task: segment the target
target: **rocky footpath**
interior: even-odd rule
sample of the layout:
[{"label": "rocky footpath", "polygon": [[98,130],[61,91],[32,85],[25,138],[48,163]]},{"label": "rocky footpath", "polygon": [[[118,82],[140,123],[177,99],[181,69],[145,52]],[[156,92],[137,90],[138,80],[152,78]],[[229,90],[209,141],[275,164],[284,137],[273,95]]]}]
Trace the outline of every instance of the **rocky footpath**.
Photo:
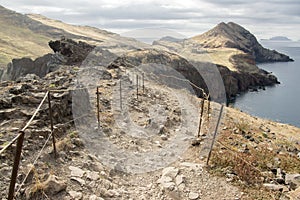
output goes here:
[{"label": "rocky footpath", "polygon": [[[161,75],[169,75],[154,67],[152,71],[157,78],[145,78],[145,91],[140,91],[137,99],[135,77],[140,71],[131,71],[136,67],[148,66],[154,62],[161,67],[167,67],[180,74],[186,79],[197,82],[197,76],[193,72],[193,65],[179,56],[168,52],[153,50],[134,50],[119,57],[107,51],[101,51],[102,55],[107,55],[115,60],[106,63],[96,60],[101,66],[95,65],[90,69],[85,66],[76,66],[60,65],[55,71],[47,73],[43,78],[31,73],[21,77],[16,81],[1,82],[0,97],[0,147],[3,148],[18,132],[28,120],[44,96],[46,90],[56,90],[51,92],[53,112],[57,142],[58,158],[55,159],[51,141],[44,144],[49,138],[51,132],[49,126],[48,105],[44,104],[36,118],[26,132],[22,157],[16,188],[18,199],[90,199],[238,199],[295,199],[299,198],[300,147],[299,128],[256,118],[230,108],[226,108],[226,114],[221,126],[221,130],[208,167],[205,163],[205,157],[200,156],[205,145],[210,141],[211,133],[208,128],[217,118],[218,104],[211,102],[210,115],[206,115],[200,138],[194,140],[198,129],[199,99],[186,91],[171,78],[163,79]],[[87,85],[90,96],[84,99],[91,101],[94,121],[85,120],[90,128],[83,132],[74,123],[73,114],[85,105],[72,106],[73,100],[70,90],[82,87],[79,76],[84,74],[92,81]],[[153,159],[152,153],[165,149],[161,154],[163,162],[171,158],[173,162],[159,163],[152,163],[155,168],[138,173],[134,173],[123,166],[137,154],[149,153],[150,158],[137,164],[142,166]],[[0,184],[2,197],[6,197],[14,156],[15,144],[1,155],[1,177]],[[57,54],[66,61],[72,57],[72,47],[57,41]],[[96,106],[95,97],[96,85],[100,93],[101,126],[99,134],[96,122]],[[180,139],[189,145],[178,157],[175,150],[182,148],[174,138],[183,133],[187,135]],[[120,112],[119,83],[121,77],[124,97],[123,102],[125,113]],[[126,157],[115,157],[114,146],[128,153]],[[224,67],[224,74],[233,73]],[[234,81],[238,84],[237,80],[231,79],[229,83]],[[96,141],[101,136],[103,141]],[[66,47],[66,52],[61,46]],[[132,123],[126,123],[130,119]],[[102,142],[107,141],[108,145]]]},{"label": "rocky footpath", "polygon": [[[123,172],[105,165],[102,158],[91,152],[81,133],[74,129],[73,125],[64,125],[71,119],[70,106],[70,100],[68,93],[58,94],[53,93],[53,104],[58,104],[57,110],[54,105],[55,129],[57,140],[58,159],[54,158],[51,142],[50,141],[33,167],[32,162],[37,155],[32,152],[38,152],[50,133],[47,123],[47,106],[45,105],[35,122],[27,131],[24,146],[24,150],[16,189],[28,173],[28,176],[18,194],[18,199],[64,199],[68,200],[79,199],[95,200],[108,199],[208,199],[254,199],[257,192],[265,195],[264,200],[276,194],[276,199],[297,199],[300,175],[296,172],[299,161],[299,145],[298,128],[258,119],[229,108],[223,122],[221,134],[218,140],[235,149],[245,159],[250,158],[264,146],[274,152],[278,151],[277,155],[267,154],[263,157],[257,157],[256,163],[262,162],[266,167],[257,178],[254,173],[249,173],[251,180],[262,180],[262,182],[255,182],[256,186],[252,186],[253,182],[248,182],[238,168],[234,168],[229,161],[234,160],[234,155],[228,156],[227,148],[217,145],[213,153],[210,168],[207,167],[199,155],[207,133],[202,134],[202,141],[189,147],[175,162],[154,171],[136,174]],[[41,79],[32,77],[19,83],[7,82],[2,83],[1,94],[5,97],[1,104],[2,119],[1,124],[1,142],[9,141],[28,117],[10,111],[7,109],[16,108],[23,112],[27,111],[29,116],[38,104],[43,95],[42,89],[59,82],[62,86],[56,85],[57,89],[72,88],[74,83],[69,81],[78,73],[71,67],[65,66]],[[164,148],[165,143],[174,137],[173,128],[178,129],[177,123],[181,120],[174,120],[164,123],[162,129],[158,123],[157,135],[154,141],[134,138],[117,128],[111,115],[113,102],[111,96],[117,82],[116,75],[120,68],[108,70],[113,75],[111,79],[102,79],[99,83],[101,90],[102,126],[105,130],[110,141],[121,148],[143,152],[150,148]],[[149,103],[154,102],[164,109],[171,115],[167,118],[181,117],[180,111],[173,112],[178,106],[172,99],[172,95],[159,86],[147,88],[145,97],[141,94],[140,98],[141,102],[137,104],[134,94],[127,96],[132,120],[141,125],[147,120],[147,114],[146,109],[150,107]],[[14,146],[1,156],[1,184],[3,198],[7,195],[7,188],[11,171],[11,166]],[[242,163],[233,163],[247,170],[249,166]],[[216,176],[216,169],[221,170],[225,177]],[[220,163],[223,159],[227,159],[228,163],[220,167]],[[9,99],[20,98],[20,96],[25,99],[15,101]],[[286,155],[291,155],[292,159],[287,161],[283,158],[290,158]],[[245,189],[255,187],[254,191]],[[154,118],[149,123],[155,123]],[[295,165],[291,169],[288,165]],[[210,108],[214,111],[214,105]],[[237,121],[237,115],[241,120]]]},{"label": "rocky footpath", "polygon": [[[74,129],[73,123],[68,123],[72,118],[70,107],[71,100],[68,92],[58,93],[53,92],[52,97],[54,119],[57,141],[58,159],[54,158],[53,149],[49,141],[37,161],[33,162],[46,141],[50,133],[47,116],[48,106],[44,105],[36,119],[26,132],[21,163],[16,188],[18,199],[91,199],[201,199],[238,199],[243,195],[238,188],[227,184],[225,179],[210,176],[203,163],[197,157],[197,149],[193,148],[179,160],[169,166],[151,172],[138,174],[122,172],[104,165],[102,158],[91,153],[80,132]],[[28,119],[43,97],[45,87],[57,90],[71,89],[74,84],[71,80],[77,72],[74,68],[67,66],[61,66],[59,70],[50,73],[41,79],[33,75],[28,75],[18,82],[2,82],[1,94],[3,98],[1,105],[1,147],[15,135]],[[110,96],[117,79],[100,80],[99,84],[102,89],[101,107],[103,107],[102,120],[103,128],[108,128],[109,138],[115,145],[131,149],[138,148],[141,152],[152,146],[161,149],[166,141],[173,137],[170,132],[173,127],[177,127],[176,123],[171,121],[167,122],[162,134],[159,130],[157,141],[153,142],[147,141],[140,147],[140,139],[134,139],[119,132],[113,121],[109,119],[112,104]],[[1,155],[1,196],[5,197],[7,193],[7,188],[12,167],[13,154],[15,147],[13,146]],[[142,120],[139,115],[143,114],[145,105],[135,103],[135,95],[131,95],[129,100],[133,119]],[[147,94],[154,97],[143,97],[152,100],[157,97],[158,106],[164,108],[168,93],[161,92],[160,96],[157,92],[152,93],[150,89]],[[173,112],[175,105],[170,104],[165,108]],[[221,190],[227,193],[220,198],[217,192]],[[109,72],[114,75],[120,69],[114,69]],[[19,188],[26,175],[28,175],[20,188]],[[180,116],[180,111],[174,114]]]}]

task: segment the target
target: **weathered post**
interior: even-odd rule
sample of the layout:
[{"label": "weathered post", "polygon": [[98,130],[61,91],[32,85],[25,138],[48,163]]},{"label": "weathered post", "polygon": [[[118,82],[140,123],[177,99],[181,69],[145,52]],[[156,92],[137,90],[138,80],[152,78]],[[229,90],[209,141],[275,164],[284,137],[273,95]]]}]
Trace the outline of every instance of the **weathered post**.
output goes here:
[{"label": "weathered post", "polygon": [[142,83],[143,95],[145,91],[144,82],[144,73],[142,73]]},{"label": "weathered post", "polygon": [[120,108],[122,112],[122,88],[121,77],[120,79],[120,84],[119,82],[120,86],[119,88],[120,90]]},{"label": "weathered post", "polygon": [[208,98],[207,102],[208,100],[207,111],[207,120],[209,123],[210,117],[210,102]]},{"label": "weathered post", "polygon": [[138,88],[139,90],[138,81],[138,75],[136,75],[136,85],[137,89],[136,87],[137,91],[137,101],[138,99]]},{"label": "weathered post", "polygon": [[202,119],[204,107],[204,96],[201,101],[201,109],[200,114],[199,125],[197,137],[200,137],[202,123]]},{"label": "weathered post", "polygon": [[56,144],[55,141],[54,129],[53,120],[53,116],[51,102],[51,94],[49,90],[48,95],[48,104],[49,110],[50,124],[51,128],[52,140],[53,143],[54,153],[55,158],[57,158]]},{"label": "weathered post", "polygon": [[22,149],[24,138],[25,132],[23,131],[21,131],[17,141],[16,151],[14,161],[12,173],[9,189],[8,200],[13,200],[14,198],[14,191],[17,177],[18,173],[19,166],[21,155]]},{"label": "weathered post", "polygon": [[97,92],[96,90],[97,100],[97,118],[98,126],[98,130],[100,130],[100,112],[99,97],[99,88],[97,85]]},{"label": "weathered post", "polygon": [[213,138],[209,152],[206,164],[207,166],[209,163],[209,159],[210,161],[211,154],[215,141],[218,130],[220,124],[221,118],[223,111],[224,106],[222,103],[221,107],[217,123],[215,129],[214,133]]}]

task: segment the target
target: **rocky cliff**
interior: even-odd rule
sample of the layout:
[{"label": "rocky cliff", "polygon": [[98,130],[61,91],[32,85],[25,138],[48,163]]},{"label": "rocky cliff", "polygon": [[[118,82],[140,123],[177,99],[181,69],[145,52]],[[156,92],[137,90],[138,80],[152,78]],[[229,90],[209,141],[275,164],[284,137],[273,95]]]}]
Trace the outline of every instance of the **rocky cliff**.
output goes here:
[{"label": "rocky cliff", "polygon": [[214,63],[221,73],[226,90],[227,96],[230,99],[239,93],[256,87],[263,86],[261,87],[279,83],[276,77],[270,73],[260,69],[256,65],[256,63],[263,62],[292,61],[290,57],[273,50],[266,49],[260,44],[258,42],[254,35],[240,25],[230,22],[226,24],[222,22],[212,29],[200,35],[180,41],[164,40],[154,41],[153,46],[162,50],[170,51],[178,54],[190,61],[194,63]]},{"label": "rocky cliff", "polygon": [[60,39],[62,40],[50,41],[49,44],[50,48],[53,50],[54,54],[47,54],[34,60],[30,58],[26,58],[26,57],[18,59],[13,59],[7,66],[7,67],[0,71],[0,80],[5,81],[10,80],[15,81],[22,77],[26,76],[28,74],[33,74],[39,77],[43,77],[49,73],[55,71],[62,65],[74,65],[79,66],[85,59],[88,55],[95,47],[84,42],[77,42],[73,40],[69,39]]},{"label": "rocky cliff", "polygon": [[274,50],[270,50],[265,48],[257,41],[256,37],[247,30],[241,26],[237,24],[232,22],[226,23],[222,22],[212,29],[203,34],[193,37],[192,39],[202,44],[204,48],[233,48],[238,49],[244,52],[249,55],[251,55],[256,62],[268,62],[289,61],[293,61],[289,56],[285,55]]}]

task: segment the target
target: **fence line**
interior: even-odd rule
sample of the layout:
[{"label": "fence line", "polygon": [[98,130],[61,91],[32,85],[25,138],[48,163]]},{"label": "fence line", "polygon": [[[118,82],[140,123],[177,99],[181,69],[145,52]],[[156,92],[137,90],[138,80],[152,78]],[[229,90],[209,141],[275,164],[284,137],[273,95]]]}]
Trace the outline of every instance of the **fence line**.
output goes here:
[{"label": "fence line", "polygon": [[[53,121],[52,117],[51,98],[50,92],[58,92],[56,93],[75,91],[79,90],[88,89],[87,87],[84,88],[71,89],[61,90],[50,90],[46,92],[44,97],[30,119],[26,124],[21,130],[19,134],[0,151],[0,155],[1,154],[14,143],[17,141],[17,148],[14,160],[14,163],[11,180],[9,191],[8,200],[12,200],[14,197],[14,192],[16,181],[20,160],[22,149],[23,142],[25,134],[25,130],[29,127],[35,117],[41,108],[48,96],[49,112],[51,127],[51,132],[48,138],[44,144],[38,155],[35,159],[31,168],[25,177],[18,189],[17,192],[19,192],[21,188],[24,184],[30,172],[40,157],[50,138],[52,135],[53,142],[53,146],[56,158],[56,151]],[[201,130],[201,122],[204,108],[204,102],[205,104],[204,97],[209,101],[209,96],[205,93],[204,89],[199,87],[190,81],[186,79],[182,79],[177,77],[159,74],[158,76],[162,76],[176,79],[178,80],[187,82],[194,87],[199,89],[203,95],[201,109],[200,120],[198,136]],[[97,87],[97,105],[98,125],[100,128],[100,119],[99,90],[99,86],[88,87],[93,88]],[[136,74],[136,89],[137,101],[138,99],[139,91],[139,76],[140,75]],[[143,95],[145,90],[144,83],[144,73],[142,73],[142,80],[140,80],[140,83],[142,83]],[[77,118],[63,124],[70,123],[80,118],[88,116],[88,113]],[[221,115],[222,111],[221,110],[220,114],[214,137],[215,138]],[[122,96],[121,91],[122,90],[121,83],[120,79],[120,101],[122,101]],[[208,118],[209,116],[210,102],[208,102]],[[121,111],[122,109],[122,102],[121,103]],[[133,76],[133,82],[134,80],[134,74]],[[222,109],[223,111],[223,104]],[[212,145],[213,148],[213,142]],[[208,163],[209,159],[207,162]]]},{"label": "fence line", "polygon": [[51,133],[50,133],[42,148],[38,154],[39,155],[35,158],[33,163],[32,164],[32,165],[29,170],[25,177],[19,186],[18,190],[17,190],[16,194],[18,194],[24,184],[28,177],[31,171],[34,167],[34,166],[39,158],[40,158],[41,155],[46,146],[46,145],[50,139],[52,135]]},{"label": "fence line", "polygon": [[211,155],[212,151],[216,138],[217,134],[221,119],[224,107],[223,103],[221,106],[220,112],[218,118],[218,119],[214,132],[213,138],[210,149],[207,160],[206,164],[207,164],[208,166],[209,162]]},{"label": "fence line", "polygon": [[[14,161],[11,178],[9,187],[8,200],[12,200],[15,196],[15,187],[21,156],[24,138],[25,136],[25,131],[30,125],[46,100],[48,97],[49,115],[50,119],[51,131],[47,140],[44,144],[41,150],[38,155],[34,161],[33,166],[41,155],[49,140],[52,135],[53,146],[55,159],[57,156],[55,141],[54,128],[53,121],[53,117],[51,105],[51,97],[50,92],[67,92],[85,89],[87,88],[79,88],[79,89],[57,90],[50,90],[46,92],[42,100],[29,120],[26,124],[20,131],[18,135],[12,140],[2,149],[1,148],[0,154],[1,154],[6,150],[14,143],[17,141],[16,152],[14,157]],[[26,180],[28,176],[28,173],[19,188],[18,191],[19,191]],[[65,123],[66,124],[76,120],[77,119],[74,119],[69,122]],[[80,116],[78,119],[84,116]]]},{"label": "fence line", "polygon": [[[46,99],[48,95],[49,91],[48,93],[47,91],[43,99],[40,103],[39,105],[30,119],[26,124],[21,130],[20,132],[24,132],[28,127],[35,117],[40,109],[42,105]],[[22,134],[23,133],[19,133],[16,137],[3,148],[0,152],[0,154],[1,154],[15,142]]]},{"label": "fence line", "polygon": [[[8,200],[13,200],[14,196],[14,192],[16,181],[21,156],[23,143],[25,134],[25,131],[29,126],[37,114],[44,102],[48,96],[49,95],[49,91],[47,91],[43,99],[40,103],[39,105],[30,119],[22,129],[20,132],[20,134],[16,137],[17,143],[16,151],[15,155],[14,162],[9,189]],[[14,144],[11,141],[10,145]],[[8,148],[7,146],[6,149]]]}]

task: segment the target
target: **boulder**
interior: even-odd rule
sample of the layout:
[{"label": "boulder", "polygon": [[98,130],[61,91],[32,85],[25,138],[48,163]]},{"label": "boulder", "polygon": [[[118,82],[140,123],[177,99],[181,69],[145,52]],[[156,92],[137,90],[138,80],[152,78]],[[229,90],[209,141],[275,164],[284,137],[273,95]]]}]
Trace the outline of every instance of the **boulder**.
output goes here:
[{"label": "boulder", "polygon": [[[47,54],[34,60],[30,59],[32,58],[27,58],[13,59],[7,66],[3,71],[1,78],[2,81],[9,80],[15,81],[19,79],[21,78],[19,77],[24,77],[28,74],[33,74],[39,77],[43,77],[48,73],[57,69],[59,64],[61,64],[61,62],[59,58],[55,55],[51,54]],[[30,77],[27,77],[27,81],[28,79]],[[34,78],[36,77],[32,77],[30,78]]]},{"label": "boulder", "polygon": [[194,192],[190,192],[189,195],[189,199],[191,200],[195,200],[199,198],[199,194]]},{"label": "boulder", "polygon": [[7,98],[1,98],[0,101],[0,109],[12,108],[12,104],[11,99]]},{"label": "boulder", "polygon": [[73,191],[69,191],[69,194],[73,200],[81,200],[83,198],[83,194],[81,192]]},{"label": "boulder", "polygon": [[285,179],[285,183],[291,186],[289,187],[294,190],[295,189],[299,187],[300,187],[300,174],[286,174]]},{"label": "boulder", "polygon": [[105,200],[103,198],[99,197],[98,197],[95,195],[91,195],[89,198],[89,200]]},{"label": "boulder", "polygon": [[34,196],[38,194],[40,192],[44,192],[45,194],[53,196],[62,191],[66,189],[67,185],[65,181],[59,180],[59,178],[54,175],[50,175],[46,181],[39,184],[41,185],[38,188],[35,184],[27,188],[25,192],[26,196],[26,199],[34,199]]},{"label": "boulder", "polygon": [[174,167],[168,167],[164,169],[163,168],[162,175],[163,176],[167,176],[172,178],[173,179],[176,177],[179,172],[179,169],[178,169]]},{"label": "boulder", "polygon": [[85,60],[88,55],[96,46],[90,45],[86,43],[81,41],[77,42],[71,39],[67,39],[63,38],[64,39],[54,41],[50,41],[49,44],[50,48],[56,53],[62,54],[65,60],[65,64],[70,65],[79,65]]},{"label": "boulder", "polygon": [[81,169],[77,167],[73,166],[70,166],[69,168],[71,171],[71,177],[79,177],[79,178],[83,177],[83,176],[85,172]]},{"label": "boulder", "polygon": [[275,191],[281,191],[281,192],[285,191],[289,191],[287,187],[283,185],[279,185],[266,183],[262,185],[264,186],[264,187],[270,190]]}]

